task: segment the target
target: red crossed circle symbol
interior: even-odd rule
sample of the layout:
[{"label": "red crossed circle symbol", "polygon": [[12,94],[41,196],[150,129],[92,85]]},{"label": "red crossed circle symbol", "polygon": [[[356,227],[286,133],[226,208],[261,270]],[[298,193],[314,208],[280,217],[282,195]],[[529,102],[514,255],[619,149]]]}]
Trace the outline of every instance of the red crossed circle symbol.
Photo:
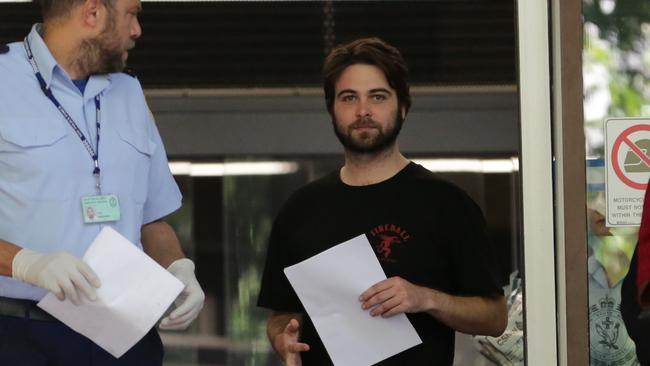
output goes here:
[{"label": "red crossed circle symbol", "polygon": [[611,159],[614,170],[616,174],[622,182],[631,187],[636,189],[643,190],[647,189],[647,182],[643,183],[639,183],[634,181],[625,175],[618,161],[618,152],[624,142],[644,163],[650,167],[650,158],[633,142],[628,137],[633,133],[641,131],[650,131],[650,125],[644,124],[642,125],[637,125],[630,127],[623,131],[615,141],[612,148]]}]

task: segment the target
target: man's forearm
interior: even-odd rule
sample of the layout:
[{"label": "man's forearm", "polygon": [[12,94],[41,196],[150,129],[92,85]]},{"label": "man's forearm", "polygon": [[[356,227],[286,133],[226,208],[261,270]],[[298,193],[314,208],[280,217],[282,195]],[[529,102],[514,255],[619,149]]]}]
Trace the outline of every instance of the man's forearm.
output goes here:
[{"label": "man's forearm", "polygon": [[184,258],[180,242],[173,228],[163,220],[158,220],[142,226],[141,231],[141,240],[144,252],[146,253],[162,266],[166,268],[177,259]]},{"label": "man's forearm", "polygon": [[427,289],[429,292],[429,304],[427,312],[446,325],[457,331],[468,334],[497,336],[503,333],[507,324],[507,311],[504,296],[490,297],[469,297],[455,296],[431,289]]},{"label": "man's forearm", "polygon": [[0,240],[0,275],[5,276],[12,276],[12,266],[13,260],[15,256],[22,248],[3,240]]}]

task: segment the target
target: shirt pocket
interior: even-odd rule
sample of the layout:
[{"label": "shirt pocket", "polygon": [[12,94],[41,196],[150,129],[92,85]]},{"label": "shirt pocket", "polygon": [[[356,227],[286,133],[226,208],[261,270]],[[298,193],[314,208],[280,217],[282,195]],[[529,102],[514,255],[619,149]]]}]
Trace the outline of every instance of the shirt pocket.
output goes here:
[{"label": "shirt pocket", "polygon": [[52,145],[66,136],[67,132],[63,124],[56,120],[49,120],[44,118],[0,117],[0,151],[15,152],[22,152]]},{"label": "shirt pocket", "polygon": [[16,200],[34,201],[69,198],[70,194],[66,180],[73,174],[65,141],[68,132],[61,120],[54,119],[13,116],[0,116],[0,171],[2,175],[0,182],[0,191],[9,192]]},{"label": "shirt pocket", "polygon": [[[123,188],[120,190],[126,194],[127,199],[132,200],[137,204],[143,205],[146,201],[149,185],[149,174],[152,157],[156,150],[156,145],[148,135],[146,129],[123,123],[119,123],[115,126],[121,149],[111,158],[115,158],[114,170],[119,173],[114,176],[119,176],[122,182],[116,183]],[[123,186],[124,182],[129,186]]]},{"label": "shirt pocket", "polygon": [[140,130],[134,128],[130,128],[122,124],[118,124],[116,127],[119,137],[125,142],[140,153],[146,155],[144,156],[150,157],[154,154],[156,147],[155,143],[147,136],[146,131]]}]

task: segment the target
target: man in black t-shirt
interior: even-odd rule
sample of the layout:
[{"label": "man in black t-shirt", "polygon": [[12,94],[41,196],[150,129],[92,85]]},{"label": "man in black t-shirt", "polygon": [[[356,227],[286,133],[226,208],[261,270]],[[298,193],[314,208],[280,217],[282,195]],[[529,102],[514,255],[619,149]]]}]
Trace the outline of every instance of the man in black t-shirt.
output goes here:
[{"label": "man in black t-shirt", "polygon": [[373,316],[388,317],[405,312],[424,343],[382,361],[379,365],[453,365],[454,331],[497,336],[505,329],[507,318],[505,303],[481,211],[463,191],[439,179],[422,167],[407,160],[399,151],[397,137],[411,104],[405,63],[397,49],[376,38],[365,38],[337,47],[327,56],[323,69],[325,96],[335,133],[344,146],[345,164],[341,169],[298,190],[285,204],[276,218],[271,235],[258,305],[272,310],[267,326],[268,337],[276,352],[287,365],[332,365],[331,361],[310,319],[282,270],[362,233],[366,234],[388,278],[374,285],[359,295],[359,306]]}]

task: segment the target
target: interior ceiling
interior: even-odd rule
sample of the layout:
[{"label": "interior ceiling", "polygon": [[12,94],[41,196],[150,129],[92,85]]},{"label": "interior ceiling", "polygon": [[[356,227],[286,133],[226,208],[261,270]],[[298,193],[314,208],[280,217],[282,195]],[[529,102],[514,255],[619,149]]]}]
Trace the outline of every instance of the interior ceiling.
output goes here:
[{"label": "interior ceiling", "polygon": [[[513,0],[438,0],[431,1],[308,1],[146,2],[140,18],[144,34],[130,55],[129,64],[146,88],[203,88],[317,86],[321,82],[319,73],[324,55],[334,44],[362,36],[379,36],[401,49],[410,67],[412,85],[477,85],[516,84],[515,19]],[[32,24],[40,19],[38,9],[31,3],[0,3],[0,43],[22,40]]]}]

